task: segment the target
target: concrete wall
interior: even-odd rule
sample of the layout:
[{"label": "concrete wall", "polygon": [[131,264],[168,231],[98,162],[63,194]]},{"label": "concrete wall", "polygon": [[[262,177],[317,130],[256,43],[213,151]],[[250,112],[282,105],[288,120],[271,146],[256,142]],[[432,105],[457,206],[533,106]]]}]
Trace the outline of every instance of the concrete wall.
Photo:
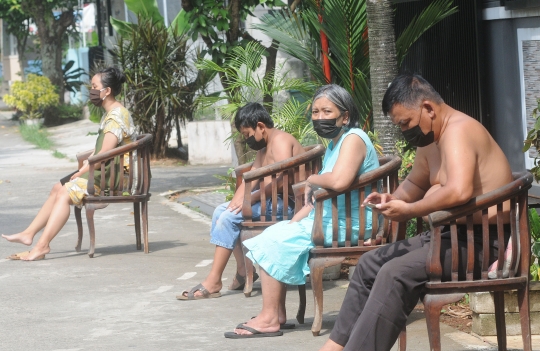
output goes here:
[{"label": "concrete wall", "polygon": [[189,143],[189,163],[193,165],[228,164],[232,164],[232,147],[226,139],[230,136],[231,132],[230,121],[200,121],[198,122],[189,122],[187,125],[187,131]]},{"label": "concrete wall", "polygon": [[504,151],[514,171],[525,170],[525,157],[522,151],[524,137],[522,117],[522,101],[520,81],[520,71],[517,30],[521,28],[540,28],[540,18],[537,11],[523,11],[522,17],[515,16],[514,11],[506,11],[502,8],[484,9],[483,36],[483,54],[481,58],[481,65],[483,65],[485,94],[485,114],[486,120],[490,121],[488,127],[494,138]]}]

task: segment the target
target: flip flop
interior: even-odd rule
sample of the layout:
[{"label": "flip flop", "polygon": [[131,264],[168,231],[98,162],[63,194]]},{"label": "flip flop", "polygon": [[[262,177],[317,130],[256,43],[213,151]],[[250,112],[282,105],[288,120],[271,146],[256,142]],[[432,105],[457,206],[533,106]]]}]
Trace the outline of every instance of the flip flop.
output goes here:
[{"label": "flip flop", "polygon": [[[241,276],[237,271],[234,279],[230,286],[229,284],[228,290],[243,290],[245,285],[245,276]],[[254,270],[253,275],[253,282],[257,281],[259,277],[259,276]],[[236,285],[234,285],[234,281],[235,279],[238,284]]]},{"label": "flip flop", "polygon": [[269,337],[282,336],[283,332],[281,331],[264,333],[245,325],[241,324],[240,324],[236,326],[236,329],[241,329],[246,330],[252,333],[253,334],[237,334],[234,332],[228,332],[224,333],[225,338],[238,339],[254,338]]},{"label": "flip flop", "polygon": [[[7,259],[14,260],[20,260],[25,257],[31,252],[29,251],[25,251],[19,253],[13,254],[7,257]],[[35,258],[34,261],[41,260],[42,260],[45,258],[45,254],[44,254]]]},{"label": "flip flop", "polygon": [[[296,325],[293,323],[283,323],[281,324],[280,325],[280,330],[284,330],[295,329]],[[255,316],[250,319],[252,319],[256,318]]]},{"label": "flip flop", "polygon": [[[182,294],[175,297],[179,300],[195,300],[211,298],[216,298],[221,297],[221,293],[220,292],[214,293],[210,293],[202,284],[198,284],[198,285],[191,289],[189,292],[186,290],[181,293]],[[199,291],[203,294],[199,296],[197,296],[193,295],[198,291]]]}]

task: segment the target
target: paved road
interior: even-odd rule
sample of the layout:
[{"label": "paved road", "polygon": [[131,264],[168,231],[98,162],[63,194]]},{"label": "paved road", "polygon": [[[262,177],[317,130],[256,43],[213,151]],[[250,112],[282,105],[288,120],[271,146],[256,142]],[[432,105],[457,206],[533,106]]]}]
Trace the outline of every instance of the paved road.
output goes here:
[{"label": "paved road", "polygon": [[[0,259],[0,323],[1,329],[0,350],[184,350],[317,350],[326,340],[345,294],[347,281],[325,282],[324,319],[322,337],[311,336],[310,327],[313,317],[311,294],[309,289],[306,323],[278,338],[243,340],[231,340],[223,338],[223,332],[257,314],[261,305],[260,284],[255,282],[255,297],[245,299],[241,293],[224,291],[224,296],[218,299],[185,302],[176,300],[174,295],[197,284],[208,272],[214,249],[208,244],[209,218],[159,195],[168,191],[220,184],[211,174],[226,174],[227,167],[186,167],[154,167],[152,185],[153,195],[150,207],[150,255],[136,250],[131,206],[120,204],[96,212],[96,255],[92,260],[83,252],[75,253],[76,227],[73,215],[52,244],[52,250],[45,260],[31,263]],[[34,216],[54,183],[75,168],[74,161],[53,158],[50,151],[38,150],[21,140],[14,123],[0,117],[0,233],[12,233],[22,230]],[[72,159],[77,151],[89,149],[72,145],[78,140],[85,146],[92,145],[83,134],[85,121],[76,128],[65,126],[52,131],[57,147]],[[446,350],[493,349],[477,339],[443,325],[443,344]],[[421,314],[414,313],[409,320],[409,350],[429,350],[425,325]],[[24,247],[1,240],[0,245],[0,258],[22,251]],[[296,290],[291,286],[287,306],[292,318],[298,305]],[[226,268],[225,277],[234,276],[234,262]],[[85,236],[83,251],[89,247]],[[58,135],[72,135],[62,139]]]}]

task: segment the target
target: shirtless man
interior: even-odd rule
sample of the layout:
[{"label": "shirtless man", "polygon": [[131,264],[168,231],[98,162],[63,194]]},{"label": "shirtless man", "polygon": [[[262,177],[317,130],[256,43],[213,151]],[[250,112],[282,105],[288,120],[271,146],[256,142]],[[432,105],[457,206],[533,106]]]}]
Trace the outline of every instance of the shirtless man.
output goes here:
[{"label": "shirtless man", "polygon": [[[402,221],[466,203],[471,198],[491,191],[512,181],[511,169],[504,154],[485,128],[477,121],[445,104],[440,96],[426,80],[416,75],[397,76],[388,89],[382,103],[384,113],[390,115],[392,122],[400,127],[405,139],[413,146],[418,146],[414,165],[409,175],[392,194],[373,193],[366,197],[364,204],[368,202],[377,203],[376,207],[385,217],[395,221]],[[371,251],[361,257],[352,278],[339,315],[329,339],[321,350],[351,350],[376,351],[390,350],[406,323],[407,319],[422,294],[428,278],[425,267],[430,243],[429,231],[415,237]],[[449,273],[444,264],[450,260],[450,241],[448,237],[441,245],[447,254],[443,259],[443,280],[449,279]],[[497,248],[496,233],[490,233],[493,247]],[[458,229],[461,246],[463,235],[462,229]]]},{"label": "shirtless man", "polygon": [[[243,205],[245,185],[243,181],[236,191],[232,200],[217,207],[213,214],[210,243],[215,244],[216,248],[212,267],[210,272],[203,282],[192,289],[177,296],[178,300],[190,300],[219,297],[222,286],[222,275],[232,252],[237,263],[237,273],[228,290],[243,290],[246,274],[243,253],[238,240],[240,232],[240,224],[243,220],[241,211]],[[237,111],[235,118],[235,125],[238,131],[242,134],[250,148],[257,151],[252,170],[275,163],[300,154],[304,152],[303,147],[292,135],[274,128],[273,120],[263,106],[257,103],[248,103]],[[256,190],[252,195],[252,208],[254,217],[261,216],[260,191]],[[265,181],[265,192],[267,200],[266,217],[271,216],[272,207],[271,202],[271,179],[269,176]],[[277,207],[277,220],[283,218],[283,204],[280,198]],[[290,206],[288,210],[289,218],[293,216],[293,210]],[[254,275],[254,280],[259,276]]]}]

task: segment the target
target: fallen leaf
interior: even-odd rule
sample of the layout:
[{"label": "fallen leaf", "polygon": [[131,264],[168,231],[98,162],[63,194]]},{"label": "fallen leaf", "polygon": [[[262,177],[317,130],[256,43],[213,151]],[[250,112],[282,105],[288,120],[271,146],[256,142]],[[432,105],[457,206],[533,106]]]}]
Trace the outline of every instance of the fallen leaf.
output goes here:
[{"label": "fallen leaf", "polygon": [[11,181],[9,180],[5,180],[6,183],[11,183]]},{"label": "fallen leaf", "polygon": [[127,226],[134,226],[136,224],[133,223],[131,224],[127,224]]}]

